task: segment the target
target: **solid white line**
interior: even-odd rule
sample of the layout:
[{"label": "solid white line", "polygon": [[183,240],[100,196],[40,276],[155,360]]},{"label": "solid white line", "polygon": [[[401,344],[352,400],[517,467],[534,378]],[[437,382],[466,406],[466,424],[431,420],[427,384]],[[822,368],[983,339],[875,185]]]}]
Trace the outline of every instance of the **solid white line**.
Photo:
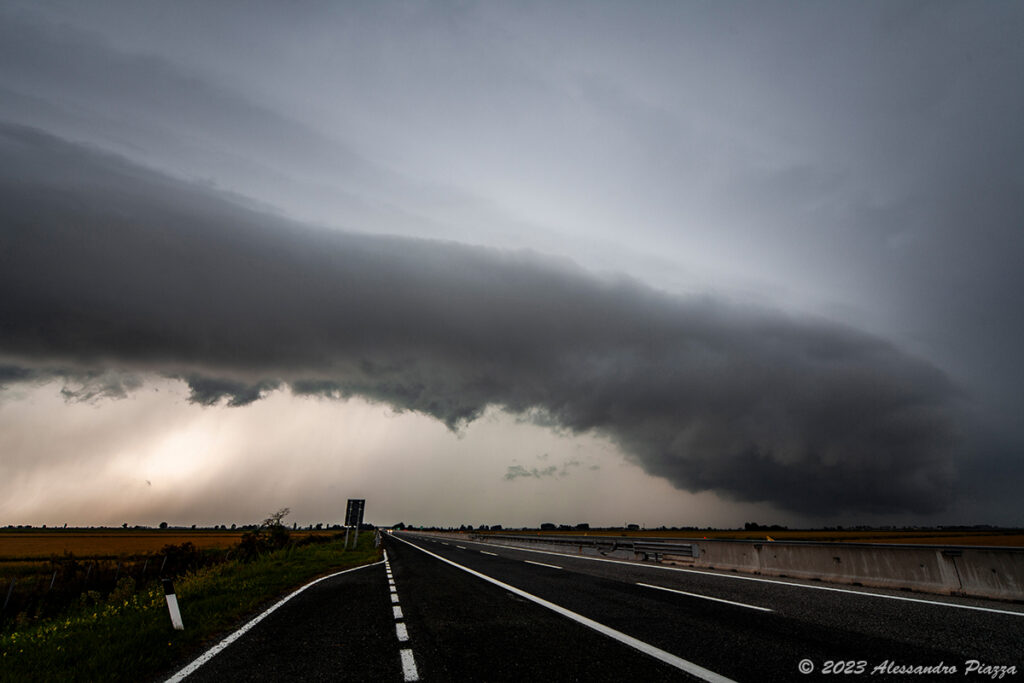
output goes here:
[{"label": "solid white line", "polygon": [[637,582],[637,585],[693,597],[734,605],[760,611],[771,612],[774,610],[766,608],[709,596],[700,594],[683,591],[655,585]]},{"label": "solid white line", "polygon": [[165,683],[178,683],[190,675],[273,612],[287,602],[310,587],[322,581],[347,573],[361,569],[382,564],[382,560],[374,563],[337,572],[317,579],[301,587],[283,598],[259,615],[231,634],[180,670],[168,679]]},{"label": "solid white line", "polygon": [[406,624],[402,622],[398,622],[396,625],[396,633],[397,637],[400,642],[405,642],[409,640]]},{"label": "solid white line", "polygon": [[562,567],[550,564],[532,561],[528,560],[524,560],[524,562],[534,565],[540,566],[557,569],[562,569]]},{"label": "solid white line", "polygon": [[402,610],[400,606],[393,606],[393,613],[394,619],[398,620],[403,618],[403,614]]},{"label": "solid white line", "polygon": [[408,682],[419,680],[419,676],[413,656],[413,653],[411,649],[402,649],[400,652],[401,661],[403,670],[404,680]]},{"label": "solid white line", "polygon": [[476,543],[481,545],[582,560],[612,563],[644,568],[693,574],[709,577],[760,582],[806,589],[829,591],[868,597],[927,604],[931,605],[1024,617],[1024,612],[1005,610],[914,598],[823,586],[795,583],[758,577],[719,573],[685,568],[645,564],[630,561],[538,550],[529,548],[493,543]]},{"label": "solid white line", "polygon": [[394,536],[399,540],[439,560],[551,610],[574,621],[636,649],[674,667],[711,683],[734,683],[732,680],[626,634],[551,602],[450,560],[399,537]]},{"label": "solid white line", "polygon": [[484,554],[497,557],[498,555],[495,553],[490,552],[486,551],[479,551],[483,554]]}]

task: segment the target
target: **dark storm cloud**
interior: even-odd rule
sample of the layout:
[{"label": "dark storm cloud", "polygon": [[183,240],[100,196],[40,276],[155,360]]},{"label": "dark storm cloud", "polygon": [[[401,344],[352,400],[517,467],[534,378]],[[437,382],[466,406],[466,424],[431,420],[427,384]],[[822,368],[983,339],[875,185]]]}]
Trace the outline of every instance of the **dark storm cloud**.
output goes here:
[{"label": "dark storm cloud", "polygon": [[15,383],[46,383],[54,381],[63,381],[61,395],[66,401],[89,403],[104,399],[117,399],[127,397],[129,393],[140,388],[143,384],[142,379],[134,374],[115,371],[91,369],[79,367],[24,367],[20,365],[0,365],[0,391]]},{"label": "dark storm cloud", "polygon": [[189,400],[194,403],[207,406],[218,404],[222,399],[226,399],[229,406],[238,407],[250,404],[262,398],[266,393],[275,389],[281,384],[276,381],[265,381],[250,384],[242,381],[197,375],[192,375],[184,378],[190,390]]},{"label": "dark storm cloud", "polygon": [[506,480],[512,481],[518,478],[535,478],[550,477],[554,475],[558,469],[556,466],[550,466],[542,469],[534,468],[528,469],[520,465],[507,466],[507,471],[503,478]]},{"label": "dark storm cloud", "polygon": [[820,320],[795,318],[707,299],[680,299],[625,279],[599,279],[568,263],[527,252],[509,252],[435,241],[341,233],[305,227],[229,203],[207,188],[189,185],[21,126],[0,129],[0,352],[7,356],[6,382],[57,365],[92,374],[153,372],[186,379],[196,403],[245,405],[283,382],[299,393],[364,397],[433,416],[454,428],[479,416],[488,404],[533,415],[572,432],[596,431],[612,438],[644,469],[690,491],[711,490],[745,501],[765,501],[803,513],[935,511],[948,499],[956,441],[953,414],[956,393],[941,372],[876,338]]}]

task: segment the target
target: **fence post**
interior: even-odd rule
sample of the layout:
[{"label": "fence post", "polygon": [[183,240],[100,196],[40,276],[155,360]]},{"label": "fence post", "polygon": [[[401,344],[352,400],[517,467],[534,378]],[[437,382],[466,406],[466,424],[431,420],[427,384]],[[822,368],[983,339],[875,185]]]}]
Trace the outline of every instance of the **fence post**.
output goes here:
[{"label": "fence post", "polygon": [[16,579],[12,578],[9,589],[6,596],[3,607],[0,611],[5,611],[10,600],[15,584]]}]

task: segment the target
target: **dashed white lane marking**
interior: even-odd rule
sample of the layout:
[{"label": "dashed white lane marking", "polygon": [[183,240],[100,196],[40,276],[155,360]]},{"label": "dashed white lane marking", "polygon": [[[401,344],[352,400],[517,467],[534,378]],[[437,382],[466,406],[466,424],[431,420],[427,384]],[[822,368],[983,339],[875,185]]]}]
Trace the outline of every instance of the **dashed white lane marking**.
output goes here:
[{"label": "dashed white lane marking", "polygon": [[459,549],[461,549],[465,550],[467,548],[464,546],[456,545],[455,547]]},{"label": "dashed white lane marking", "polygon": [[486,551],[479,551],[483,554],[497,557],[498,555],[495,553],[490,552]]},{"label": "dashed white lane marking", "polygon": [[412,649],[402,649],[400,652],[401,661],[403,670],[404,680],[408,682],[413,681],[419,681],[419,676],[413,655]]},{"label": "dashed white lane marking", "polygon": [[[405,682],[419,681],[419,675],[411,648],[402,648],[399,653]],[[400,606],[393,605],[393,616],[396,621],[395,628],[398,641],[404,643],[410,641],[406,625],[402,620],[404,617]],[[385,567],[387,572],[390,590],[391,603],[398,603],[399,601],[389,562],[385,560]]]},{"label": "dashed white lane marking", "polygon": [[563,553],[495,543],[489,543],[490,546],[538,554],[551,555],[573,559],[619,564],[648,569],[694,574],[709,577],[774,584],[796,588],[844,593],[866,597],[927,604],[931,605],[1024,617],[1024,612],[1005,610],[922,599],[817,585],[801,584],[778,580],[758,577],[716,573],[716,572],[660,565],[643,564],[636,562]]},{"label": "dashed white lane marking", "polygon": [[560,566],[544,563],[527,560],[524,560],[524,562],[530,564],[540,566],[557,569],[562,569],[562,567]]},{"label": "dashed white lane marking", "polygon": [[380,564],[380,561],[331,574],[313,581],[296,590],[283,598],[239,629],[225,638],[196,659],[169,678],[165,683],[178,683],[190,675],[273,612],[290,600],[312,586],[322,581],[344,574]]},{"label": "dashed white lane marking", "polygon": [[455,562],[399,537],[395,536],[396,539],[413,547],[426,554],[544,607],[648,655],[710,683],[735,683],[734,681],[719,674],[598,622],[551,602]]},{"label": "dashed white lane marking", "polygon": [[708,600],[729,604],[759,611],[772,612],[771,609],[752,605],[690,592],[683,591],[655,585],[637,582],[637,585],[650,588]]}]

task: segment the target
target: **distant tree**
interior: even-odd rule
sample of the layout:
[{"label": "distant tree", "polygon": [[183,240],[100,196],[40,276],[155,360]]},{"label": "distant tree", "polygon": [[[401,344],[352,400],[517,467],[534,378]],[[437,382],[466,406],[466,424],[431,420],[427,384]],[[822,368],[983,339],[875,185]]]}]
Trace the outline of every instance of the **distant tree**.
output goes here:
[{"label": "distant tree", "polygon": [[253,559],[264,552],[278,549],[284,547],[290,539],[290,533],[283,523],[283,518],[290,513],[290,509],[285,507],[270,515],[252,531],[243,534],[238,547],[243,559]]},{"label": "distant tree", "polygon": [[159,524],[159,528],[162,529],[167,529],[168,527],[168,523],[165,521],[164,521]]},{"label": "distant tree", "polygon": [[234,523],[232,523],[230,529],[231,527],[231,531],[232,530],[236,529],[236,524]]},{"label": "distant tree", "polygon": [[289,514],[290,514],[290,508],[285,507],[280,509],[263,520],[261,526],[266,528],[283,526],[283,518]]},{"label": "distant tree", "polygon": [[126,522],[122,524],[122,528],[127,529],[128,527],[128,523]]},{"label": "distant tree", "polygon": [[576,530],[589,530],[590,528],[589,523],[580,523],[575,526]]},{"label": "distant tree", "polygon": [[551,531],[556,530],[557,526],[553,523],[542,523],[540,527],[542,529],[540,530]]},{"label": "distant tree", "polygon": [[404,522],[400,522],[395,525],[391,528],[398,530],[403,530],[407,527],[406,526]]},{"label": "distant tree", "polygon": [[628,524],[627,526],[627,530],[632,531],[636,531],[640,528],[638,524]]},{"label": "distant tree", "polygon": [[491,525],[490,530],[495,531],[499,531],[503,529],[502,525],[500,524],[494,524],[496,525]]},{"label": "distant tree", "polygon": [[321,530],[323,525],[321,524],[323,523],[318,523],[315,525],[315,529],[317,530]]},{"label": "distant tree", "polygon": [[196,529],[196,524],[192,524],[191,527],[192,529]]}]

